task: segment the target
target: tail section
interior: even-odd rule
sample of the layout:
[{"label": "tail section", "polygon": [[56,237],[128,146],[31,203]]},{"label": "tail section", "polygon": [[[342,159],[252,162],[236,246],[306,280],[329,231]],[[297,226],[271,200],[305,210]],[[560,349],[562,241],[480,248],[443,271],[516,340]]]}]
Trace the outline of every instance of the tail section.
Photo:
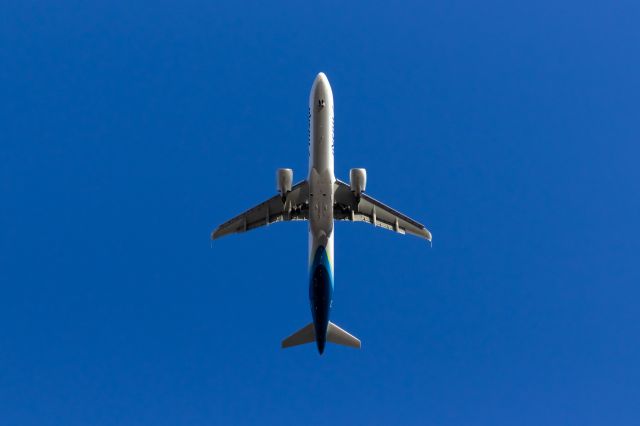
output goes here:
[{"label": "tail section", "polygon": [[327,332],[327,341],[337,344],[351,347],[356,348],[361,348],[361,341],[354,336],[339,327],[330,321]]},{"label": "tail section", "polygon": [[281,347],[284,348],[310,343],[315,341],[315,337],[314,324],[310,323],[294,333],[282,341]]},{"label": "tail section", "polygon": [[[333,323],[329,321],[327,332],[326,340],[332,343],[355,348],[361,348],[361,341],[354,336],[339,327]],[[281,348],[285,348],[310,343],[316,341],[316,336],[313,322],[309,324],[294,333],[282,341]]]}]

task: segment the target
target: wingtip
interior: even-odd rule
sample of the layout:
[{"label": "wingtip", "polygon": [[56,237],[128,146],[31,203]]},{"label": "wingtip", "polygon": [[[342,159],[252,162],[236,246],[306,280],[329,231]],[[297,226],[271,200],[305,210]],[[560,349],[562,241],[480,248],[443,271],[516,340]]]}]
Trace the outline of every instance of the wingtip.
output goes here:
[{"label": "wingtip", "polygon": [[425,228],[423,228],[424,234],[425,239],[432,245],[432,235],[430,231]]}]

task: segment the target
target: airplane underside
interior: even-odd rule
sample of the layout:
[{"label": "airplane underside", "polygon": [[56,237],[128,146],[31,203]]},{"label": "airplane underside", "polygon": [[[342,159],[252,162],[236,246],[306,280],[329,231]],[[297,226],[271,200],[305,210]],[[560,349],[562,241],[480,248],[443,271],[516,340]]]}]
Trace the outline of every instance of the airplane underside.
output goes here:
[{"label": "airplane underside", "polygon": [[307,179],[292,186],[294,172],[290,169],[278,169],[276,175],[277,195],[222,224],[212,232],[211,238],[216,239],[229,234],[245,232],[268,224],[282,221],[305,220],[309,222],[309,294],[312,322],[282,341],[282,349],[315,341],[320,355],[324,352],[326,342],[357,348],[361,348],[361,341],[330,321],[334,284],[333,266],[334,258],[334,220],[340,220],[369,223],[402,234],[410,234],[432,241],[431,233],[421,224],[365,194],[366,186],[366,169],[351,169],[348,184],[335,178],[334,169],[334,121],[333,94],[327,78],[320,72],[314,81],[309,98],[309,173]]}]

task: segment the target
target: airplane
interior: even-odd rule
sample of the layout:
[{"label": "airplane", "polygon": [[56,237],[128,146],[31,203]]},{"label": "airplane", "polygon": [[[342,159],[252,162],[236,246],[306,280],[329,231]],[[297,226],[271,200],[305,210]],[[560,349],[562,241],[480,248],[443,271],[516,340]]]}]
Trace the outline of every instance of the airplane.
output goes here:
[{"label": "airplane", "polygon": [[334,103],[332,90],[326,75],[320,72],[314,80],[309,97],[309,169],[307,179],[293,185],[293,169],[283,168],[276,170],[276,187],[278,194],[217,227],[211,234],[212,240],[231,234],[249,231],[275,222],[301,220],[307,220],[309,224],[309,292],[312,322],[283,340],[280,347],[285,348],[315,342],[320,356],[324,351],[326,342],[357,348],[361,347],[361,341],[329,320],[334,287],[334,220],[364,222],[402,234],[409,234],[428,240],[430,244],[433,236],[422,224],[365,194],[367,178],[366,169],[354,168],[349,171],[349,184],[335,178],[334,170]]}]

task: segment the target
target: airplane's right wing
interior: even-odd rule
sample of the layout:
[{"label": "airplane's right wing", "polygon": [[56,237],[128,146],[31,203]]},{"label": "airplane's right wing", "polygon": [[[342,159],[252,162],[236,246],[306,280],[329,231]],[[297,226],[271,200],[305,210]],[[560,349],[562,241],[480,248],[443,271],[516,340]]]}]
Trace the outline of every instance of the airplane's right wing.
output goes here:
[{"label": "airplane's right wing", "polygon": [[233,218],[219,226],[212,232],[211,237],[212,240],[231,234],[244,232],[273,223],[282,221],[299,220],[308,220],[308,201],[309,193],[307,181],[302,181],[292,187],[291,191],[287,193],[284,202],[279,194]]},{"label": "airplane's right wing", "polygon": [[346,183],[336,179],[336,188],[334,196],[335,203],[334,208],[334,219],[339,220],[361,221],[367,223],[403,234],[407,233],[413,235],[423,238],[431,242],[432,237],[430,232],[420,223],[363,193],[359,200],[351,190],[350,186]]}]

